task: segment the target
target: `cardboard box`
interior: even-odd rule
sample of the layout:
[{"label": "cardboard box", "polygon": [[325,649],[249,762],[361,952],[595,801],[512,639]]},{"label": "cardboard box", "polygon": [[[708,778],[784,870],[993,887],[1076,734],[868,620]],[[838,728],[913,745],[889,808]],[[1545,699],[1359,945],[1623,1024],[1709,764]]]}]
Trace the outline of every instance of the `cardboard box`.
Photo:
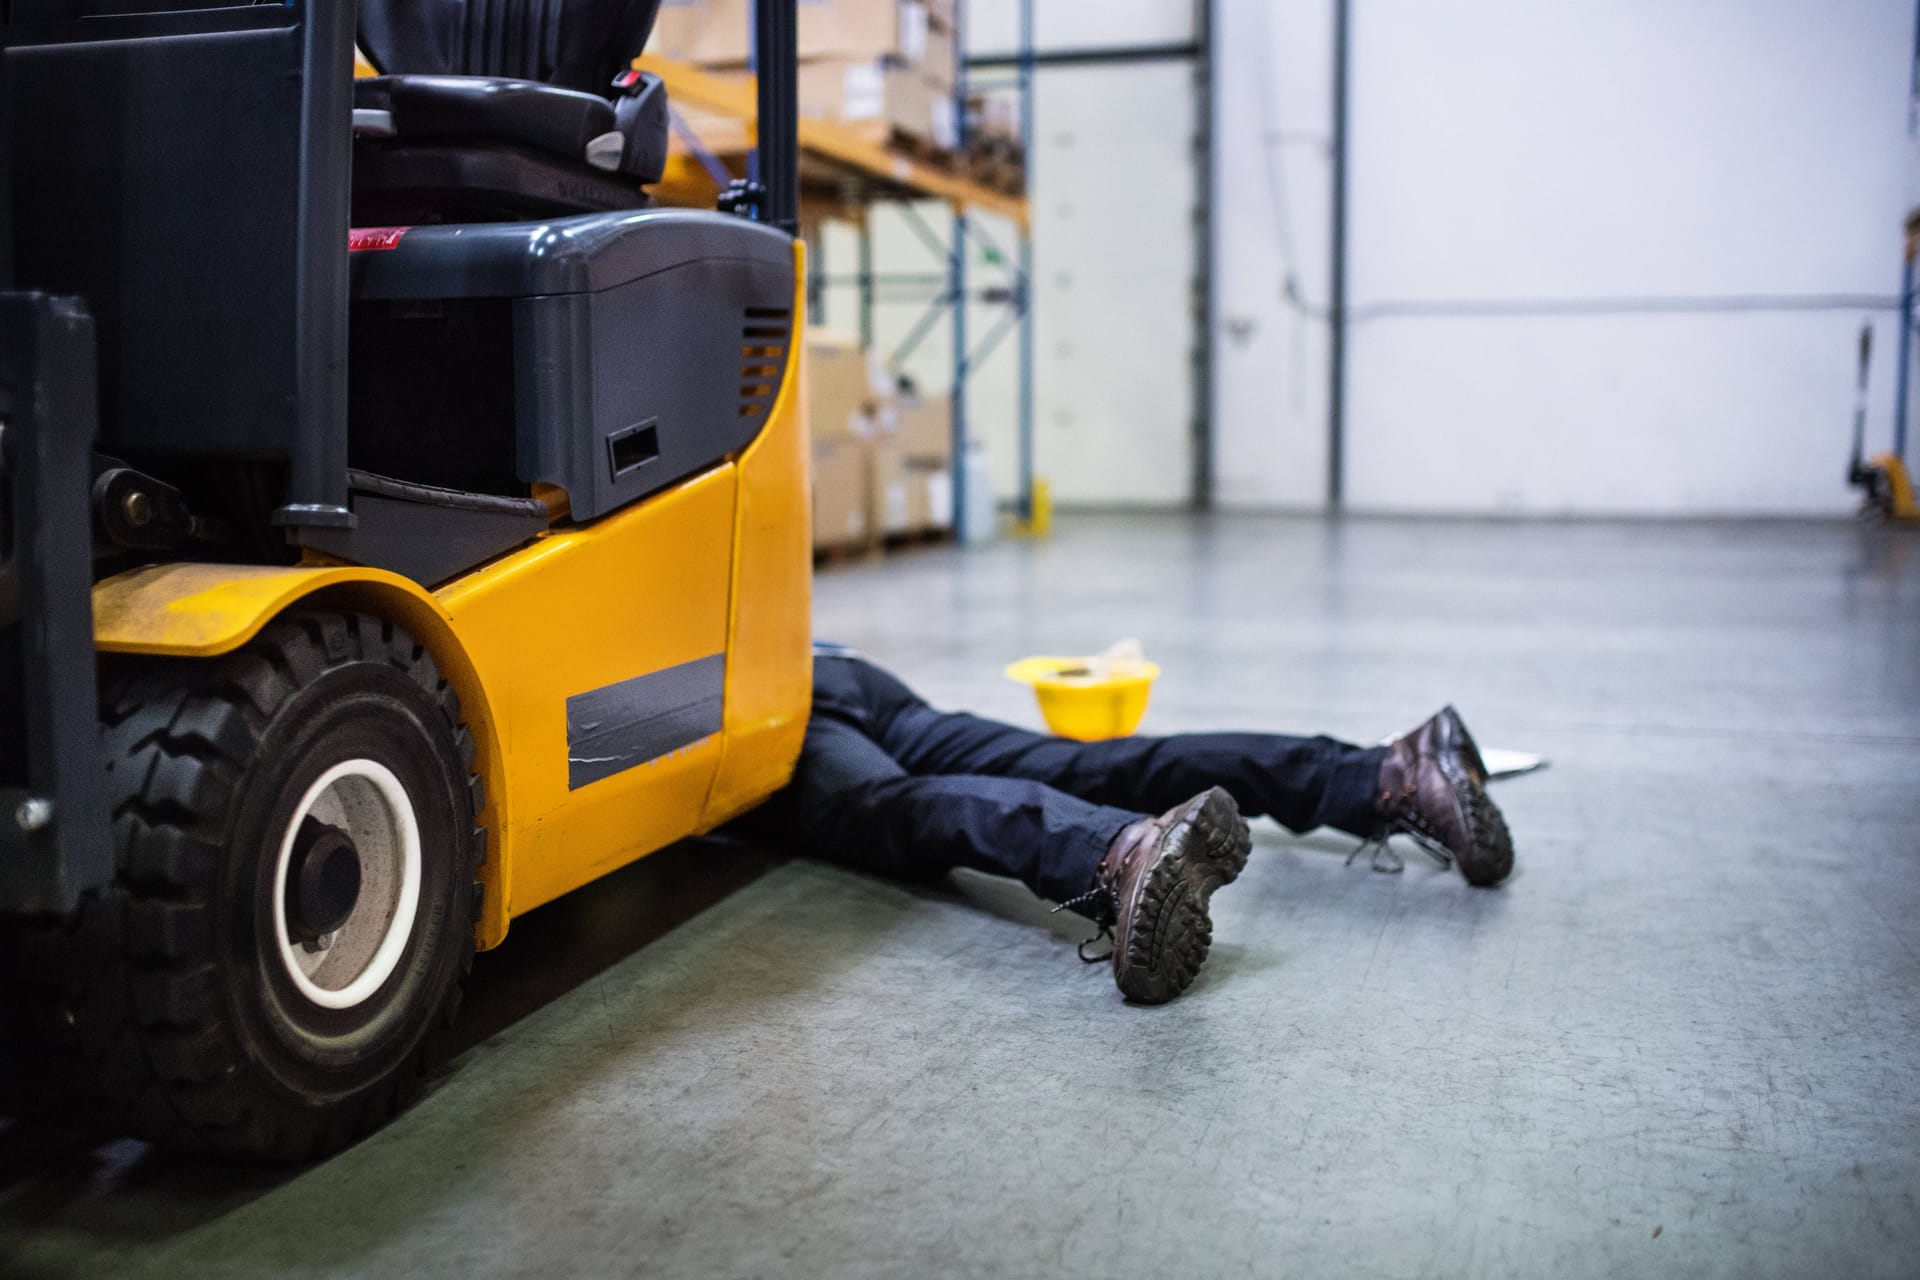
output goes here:
[{"label": "cardboard box", "polygon": [[874,405],[868,355],[854,338],[811,328],[807,329],[804,348],[806,397],[812,438],[817,442],[860,439],[874,433],[870,417]]},{"label": "cardboard box", "polygon": [[951,16],[941,17],[923,0],[799,0],[801,59],[836,58],[895,61],[919,69],[945,53],[942,74],[951,79],[954,56]]},{"label": "cardboard box", "polygon": [[929,24],[921,58],[910,60],[927,81],[949,97],[953,95],[956,50],[951,27],[936,21]]},{"label": "cardboard box", "polygon": [[951,527],[952,472],[944,466],[927,460],[909,458],[906,466],[909,529],[913,532],[923,532]]},{"label": "cardboard box", "polygon": [[950,466],[932,466],[916,460],[914,464],[917,473],[922,479],[921,490],[926,500],[926,528],[945,530],[953,528],[952,486],[953,482]]},{"label": "cardboard box", "polygon": [[944,111],[944,127],[940,92],[912,70],[869,61],[834,59],[804,63],[799,70],[799,100],[801,116],[832,120],[875,142],[886,143],[894,130],[941,145],[951,145],[951,105]]},{"label": "cardboard box", "polygon": [[750,60],[752,7],[748,0],[662,0],[646,50],[661,57],[705,65],[744,65]]},{"label": "cardboard box", "polygon": [[989,136],[1016,141],[1020,139],[1019,119],[1014,97],[1001,93],[975,93],[968,97],[968,127],[970,138]]},{"label": "cardboard box", "polygon": [[904,535],[952,527],[952,469],[938,461],[909,457],[898,439],[882,439],[868,443],[870,523],[876,536]]},{"label": "cardboard box", "polygon": [[815,549],[863,544],[871,537],[868,455],[866,447],[856,439],[816,442],[812,449],[813,542]]},{"label": "cardboard box", "polygon": [[894,440],[878,440],[868,444],[870,524],[875,534],[881,536],[913,532],[911,475],[904,452]]},{"label": "cardboard box", "polygon": [[[890,58],[916,67],[929,59],[936,27],[945,35],[946,76],[952,76],[951,15],[939,20],[922,0],[799,0],[797,7],[797,46],[800,60],[835,58],[872,61]],[[663,0],[647,49],[658,56],[710,66],[745,66],[750,60],[753,5],[747,0]]]},{"label": "cardboard box", "polygon": [[897,405],[897,437],[906,455],[918,463],[947,463],[952,457],[951,425],[951,400],[945,396],[933,397],[902,398]]}]

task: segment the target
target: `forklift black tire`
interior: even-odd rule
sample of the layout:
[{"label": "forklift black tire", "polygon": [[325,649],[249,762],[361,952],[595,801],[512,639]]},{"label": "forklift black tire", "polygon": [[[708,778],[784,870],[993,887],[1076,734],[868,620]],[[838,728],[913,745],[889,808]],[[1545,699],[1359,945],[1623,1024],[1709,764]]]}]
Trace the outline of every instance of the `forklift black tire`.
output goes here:
[{"label": "forklift black tire", "polygon": [[240,651],[211,660],[110,660],[103,674],[102,710],[113,806],[118,878],[60,931],[57,1015],[113,1105],[140,1135],[168,1145],[271,1160],[308,1160],[347,1145],[411,1102],[433,1061],[439,1033],[452,1022],[470,963],[483,834],[474,826],[481,799],[457,698],[422,645],[389,621],[357,613],[303,613],[276,620]]}]

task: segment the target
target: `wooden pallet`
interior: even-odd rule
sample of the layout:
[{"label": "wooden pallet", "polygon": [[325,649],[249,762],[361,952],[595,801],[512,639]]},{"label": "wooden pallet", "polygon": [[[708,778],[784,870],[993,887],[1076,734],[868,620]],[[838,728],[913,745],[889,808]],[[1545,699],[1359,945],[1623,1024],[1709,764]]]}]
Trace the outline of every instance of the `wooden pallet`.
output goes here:
[{"label": "wooden pallet", "polygon": [[867,119],[856,121],[834,121],[835,126],[849,135],[900,154],[916,162],[958,174],[962,171],[956,151],[938,145],[931,139],[908,131],[885,119]]},{"label": "wooden pallet", "polygon": [[953,544],[954,536],[952,528],[931,528],[927,529],[892,533],[879,537],[813,548],[813,562],[816,569],[827,570],[850,567],[878,559],[885,555]]},{"label": "wooden pallet", "polygon": [[889,534],[880,539],[885,550],[889,553],[951,544],[955,538],[952,528],[930,528]]},{"label": "wooden pallet", "polygon": [[883,551],[882,544],[872,538],[857,541],[825,546],[814,546],[813,551],[813,562],[816,569],[830,569],[847,567],[877,558]]},{"label": "wooden pallet", "polygon": [[1025,192],[1025,170],[1023,150],[1018,139],[999,134],[988,133],[970,139],[966,164],[967,175],[974,181],[993,190],[1016,196]]},{"label": "wooden pallet", "polygon": [[1011,196],[1022,196],[1025,190],[1025,174],[1023,166],[996,158],[969,160],[967,175],[973,181],[992,190]]}]

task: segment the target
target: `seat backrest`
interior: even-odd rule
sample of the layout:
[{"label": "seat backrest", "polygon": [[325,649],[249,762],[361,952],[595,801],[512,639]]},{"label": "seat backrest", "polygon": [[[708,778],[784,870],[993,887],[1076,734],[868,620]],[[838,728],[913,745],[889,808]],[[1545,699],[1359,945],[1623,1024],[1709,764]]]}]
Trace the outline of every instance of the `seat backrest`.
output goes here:
[{"label": "seat backrest", "polygon": [[641,52],[651,31],[661,0],[362,0],[358,10],[360,47],[377,68],[386,73],[497,76],[525,79],[605,95],[614,76]]}]

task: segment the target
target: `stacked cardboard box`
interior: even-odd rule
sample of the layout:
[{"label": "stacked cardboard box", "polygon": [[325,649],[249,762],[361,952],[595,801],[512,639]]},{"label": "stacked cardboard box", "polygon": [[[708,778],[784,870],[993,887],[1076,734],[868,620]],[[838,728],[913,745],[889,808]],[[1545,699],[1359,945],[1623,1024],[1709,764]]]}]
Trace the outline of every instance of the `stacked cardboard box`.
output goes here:
[{"label": "stacked cardboard box", "polygon": [[1025,186],[1025,153],[1013,99],[1004,93],[972,94],[967,103],[967,142],[966,157],[969,176],[983,185],[1014,195],[1022,194]]},{"label": "stacked cardboard box", "polygon": [[868,488],[868,461],[865,449],[857,441],[815,441],[812,451],[813,518],[813,546],[816,550],[866,546],[871,540]]},{"label": "stacked cardboard box", "polygon": [[950,401],[896,394],[878,363],[852,339],[816,329],[809,332],[805,351],[807,399],[813,442],[814,500],[814,546],[819,549],[867,545],[874,540],[952,527],[951,486]]},{"label": "stacked cardboard box", "polygon": [[818,329],[808,331],[804,350],[806,395],[812,440],[814,501],[814,546],[819,549],[869,544],[876,532],[872,520],[869,440],[874,434],[881,399],[875,393],[869,354],[853,339]]},{"label": "stacked cardboard box", "polygon": [[[798,9],[799,94],[801,115],[832,119],[876,141],[887,142],[897,133],[936,147],[952,148],[957,135],[953,107],[953,0],[799,0]],[[743,72],[750,60],[751,0],[664,0],[648,48],[652,53],[726,72]]]},{"label": "stacked cardboard box", "polygon": [[906,490],[907,519],[910,532],[952,528],[952,482],[951,401],[946,397],[921,397],[909,393],[901,397],[896,406],[897,429],[894,438],[898,460],[897,478]]}]

